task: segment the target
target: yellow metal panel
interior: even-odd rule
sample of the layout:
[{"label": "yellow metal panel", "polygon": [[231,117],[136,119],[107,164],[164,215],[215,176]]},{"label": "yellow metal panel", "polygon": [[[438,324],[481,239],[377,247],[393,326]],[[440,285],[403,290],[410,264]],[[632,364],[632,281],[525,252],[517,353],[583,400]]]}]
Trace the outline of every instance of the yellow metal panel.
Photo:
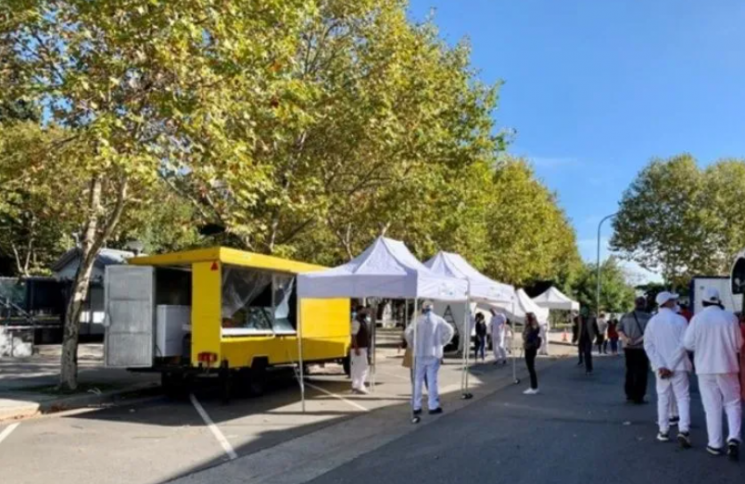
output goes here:
[{"label": "yellow metal panel", "polygon": [[220,248],[217,247],[187,251],[175,252],[164,254],[149,256],[136,257],[128,260],[128,264],[141,265],[161,266],[170,265],[189,265],[198,262],[210,262],[219,260]]},{"label": "yellow metal panel", "polygon": [[295,274],[322,270],[325,267],[316,265],[270,256],[227,248],[220,248],[220,260],[227,264],[231,264],[254,268],[263,269]]},{"label": "yellow metal panel", "polygon": [[220,264],[216,261],[212,261],[193,263],[192,268],[192,364],[197,365],[198,354],[202,352],[210,352],[218,355],[218,363],[222,359],[220,354],[221,344],[221,276]]},{"label": "yellow metal panel", "polygon": [[[328,300],[308,299],[301,302],[303,332],[303,358],[307,362],[332,360],[344,358],[348,353],[350,342],[350,300],[342,299]],[[230,367],[250,366],[254,358],[266,357],[271,365],[294,363],[298,362],[297,336],[253,336],[222,338],[222,358],[228,360]]]}]

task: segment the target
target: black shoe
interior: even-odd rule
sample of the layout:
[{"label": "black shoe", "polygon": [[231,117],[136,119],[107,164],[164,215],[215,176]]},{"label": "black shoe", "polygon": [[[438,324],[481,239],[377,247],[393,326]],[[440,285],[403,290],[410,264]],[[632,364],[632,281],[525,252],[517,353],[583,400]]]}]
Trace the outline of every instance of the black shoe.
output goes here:
[{"label": "black shoe", "polygon": [[669,433],[665,432],[666,433],[660,432],[657,435],[656,440],[660,442],[669,442],[670,438],[669,437]]},{"label": "black shoe", "polygon": [[413,410],[413,415],[416,416],[420,416],[422,414],[422,410],[420,409],[416,410]]},{"label": "black shoe", "polygon": [[723,455],[723,450],[719,448],[715,448],[710,446],[706,446],[706,451],[712,455],[716,456],[720,456]]},{"label": "black shoe", "polygon": [[429,410],[429,415],[434,415],[441,414],[443,413],[443,409],[440,407],[437,408],[432,410]]},{"label": "black shoe", "polygon": [[669,419],[669,424],[672,426],[677,426],[679,425],[680,417],[676,416]]},{"label": "black shoe", "polygon": [[680,432],[677,437],[677,439],[681,447],[685,449],[691,448],[692,446],[689,432]]},{"label": "black shoe", "polygon": [[727,450],[727,454],[730,460],[735,461],[739,461],[739,450],[740,442],[733,439],[728,442]]},{"label": "black shoe", "polygon": [[581,361],[577,363],[577,366],[582,366],[584,363]]},{"label": "black shoe", "polygon": [[636,399],[632,402],[637,405],[645,405],[649,403],[646,400],[642,399]]}]

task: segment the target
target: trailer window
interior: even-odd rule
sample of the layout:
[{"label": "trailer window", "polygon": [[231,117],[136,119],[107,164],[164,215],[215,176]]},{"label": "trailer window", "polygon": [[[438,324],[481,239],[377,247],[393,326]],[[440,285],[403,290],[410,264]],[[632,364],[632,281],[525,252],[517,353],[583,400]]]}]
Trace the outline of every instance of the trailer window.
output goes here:
[{"label": "trailer window", "polygon": [[224,265],[222,276],[222,335],[227,336],[235,336],[255,334],[295,334],[295,314],[293,294],[294,284],[294,277],[286,275],[234,266]]}]

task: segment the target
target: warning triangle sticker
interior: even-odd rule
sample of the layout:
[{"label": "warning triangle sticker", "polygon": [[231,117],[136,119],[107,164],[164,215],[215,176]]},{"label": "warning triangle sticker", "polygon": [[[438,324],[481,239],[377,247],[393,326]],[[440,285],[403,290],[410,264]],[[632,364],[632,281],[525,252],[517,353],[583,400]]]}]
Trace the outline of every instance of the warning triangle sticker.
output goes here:
[{"label": "warning triangle sticker", "polygon": [[212,262],[211,271],[217,271],[219,268],[218,262],[216,261]]}]

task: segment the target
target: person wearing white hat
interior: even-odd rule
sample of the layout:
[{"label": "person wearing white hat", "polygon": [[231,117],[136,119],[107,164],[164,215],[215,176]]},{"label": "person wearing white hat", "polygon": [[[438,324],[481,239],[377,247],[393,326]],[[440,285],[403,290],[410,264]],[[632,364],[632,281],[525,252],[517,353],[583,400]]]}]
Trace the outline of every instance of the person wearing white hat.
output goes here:
[{"label": "person wearing white hat", "polygon": [[707,451],[714,455],[723,455],[724,445],[722,427],[722,410],[726,413],[729,430],[729,436],[727,442],[727,453],[732,460],[737,460],[739,455],[742,409],[740,398],[740,390],[738,354],[743,344],[743,339],[736,316],[723,308],[719,293],[716,289],[711,288],[706,291],[703,301],[704,310],[695,315],[687,329],[684,338],[684,347],[689,351],[693,351],[701,396],[706,415],[708,438]]},{"label": "person wearing white hat", "polygon": [[414,392],[412,404],[414,416],[421,415],[422,403],[422,391],[426,375],[428,394],[428,407],[430,415],[442,413],[439,399],[438,374],[440,363],[443,357],[443,349],[452,339],[454,335],[454,328],[446,321],[434,313],[432,303],[428,302],[423,304],[422,313],[416,322],[416,340],[414,336],[414,324],[410,325],[406,332],[407,344],[413,348],[415,375]]},{"label": "person wearing white hat", "polygon": [[676,313],[678,295],[665,291],[657,294],[656,301],[660,311],[651,318],[646,327],[643,345],[656,376],[656,388],[658,400],[658,420],[659,432],[656,440],[663,442],[669,441],[671,396],[678,406],[679,426],[678,441],[683,448],[691,447],[690,434],[690,401],[689,374],[692,367],[682,344],[687,325],[686,319]]}]

